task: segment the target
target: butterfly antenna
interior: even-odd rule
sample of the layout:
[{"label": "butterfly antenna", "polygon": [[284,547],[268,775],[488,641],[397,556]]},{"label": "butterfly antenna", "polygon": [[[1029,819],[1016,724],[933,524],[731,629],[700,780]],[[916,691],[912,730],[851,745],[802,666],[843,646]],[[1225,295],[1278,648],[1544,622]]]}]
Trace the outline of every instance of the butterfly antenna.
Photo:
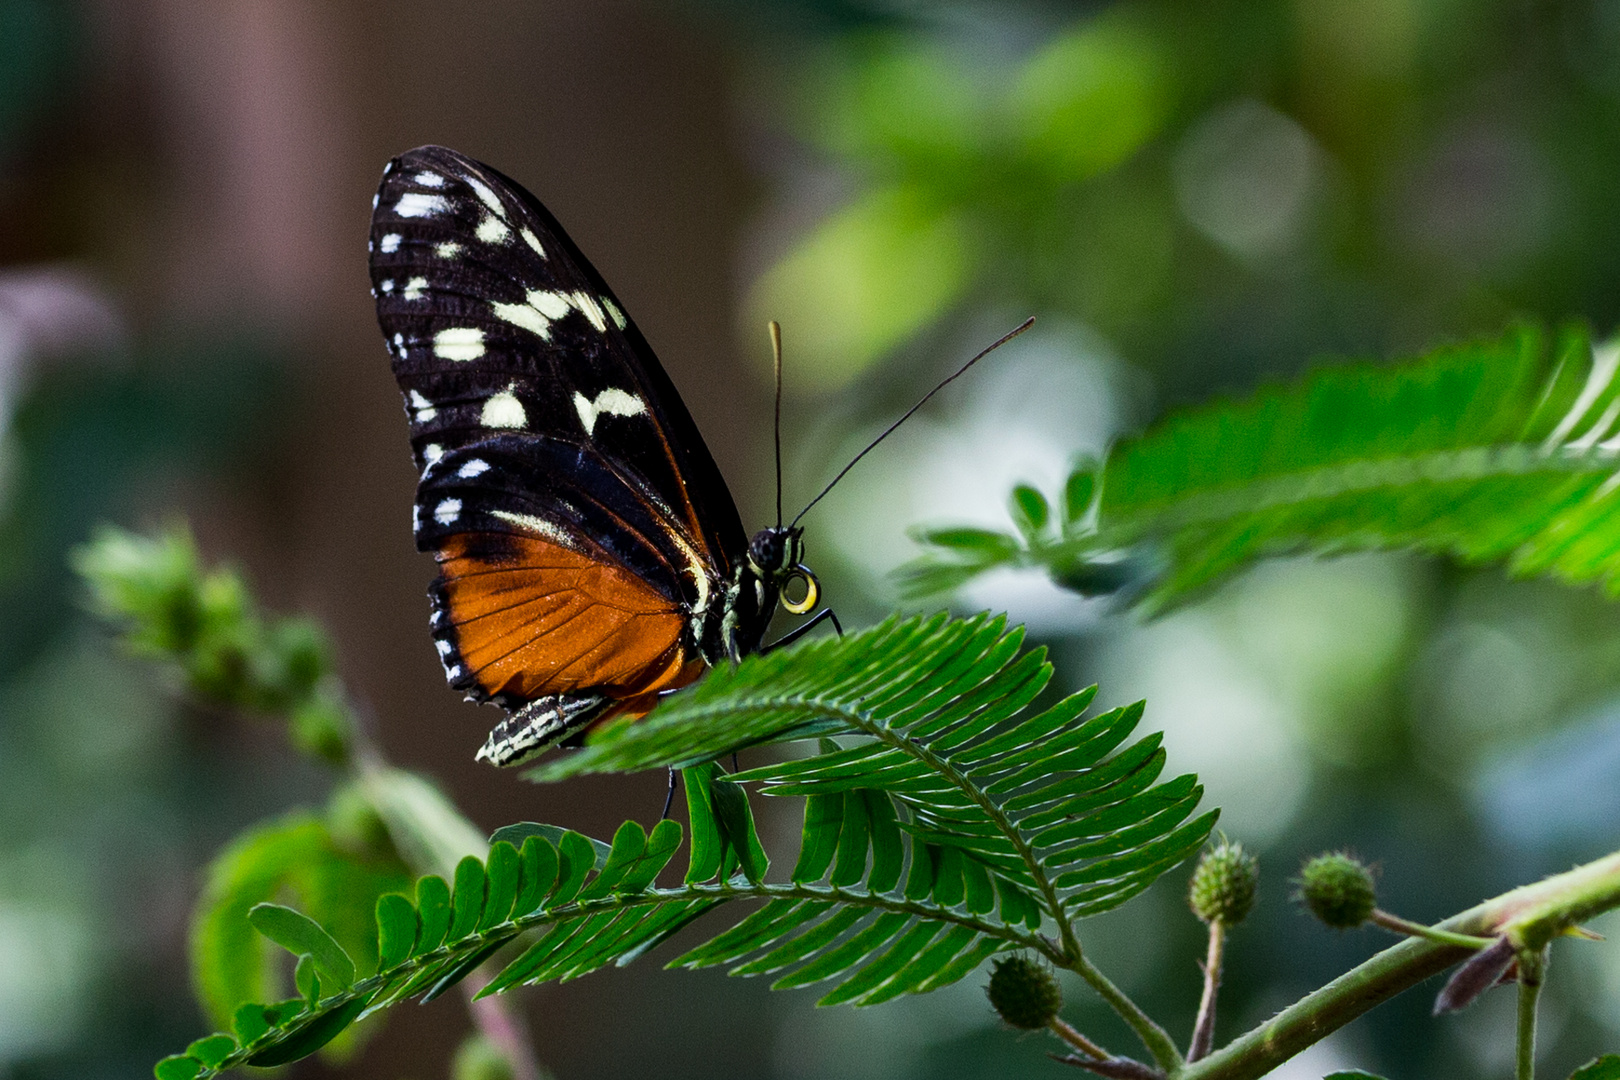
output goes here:
[{"label": "butterfly antenna", "polygon": [[776,527],[780,530],[782,521],[782,465],[781,440],[782,362],[781,328],[779,323],[773,320],[768,325],[773,350],[775,387],[775,409],[774,428],[776,483]]},{"label": "butterfly antenna", "polygon": [[791,528],[843,478],[860,460],[906,421],[944,387],[959,377],[980,360],[1031,327],[1036,319],[1032,316],[982,350],[932,389],[858,453],[793,520]]}]

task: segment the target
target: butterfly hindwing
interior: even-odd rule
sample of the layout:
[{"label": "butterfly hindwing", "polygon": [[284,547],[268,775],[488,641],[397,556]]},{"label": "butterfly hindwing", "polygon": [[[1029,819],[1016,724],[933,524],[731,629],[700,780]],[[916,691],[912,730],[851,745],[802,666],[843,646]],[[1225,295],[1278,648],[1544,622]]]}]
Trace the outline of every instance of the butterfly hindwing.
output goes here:
[{"label": "butterfly hindwing", "polygon": [[416,513],[417,547],[436,553],[442,570],[433,590],[435,638],[452,683],[479,699],[535,708],[524,738],[570,730],[601,712],[600,699],[635,700],[694,678],[700,667],[691,647],[689,621],[727,581],[747,544],[734,503],[690,416],[646,342],[600,277],[535,198],[495,170],[442,147],[422,147],[391,162],[378,193],[371,229],[371,274],[379,318],[411,423],[411,441],[420,475]]}]

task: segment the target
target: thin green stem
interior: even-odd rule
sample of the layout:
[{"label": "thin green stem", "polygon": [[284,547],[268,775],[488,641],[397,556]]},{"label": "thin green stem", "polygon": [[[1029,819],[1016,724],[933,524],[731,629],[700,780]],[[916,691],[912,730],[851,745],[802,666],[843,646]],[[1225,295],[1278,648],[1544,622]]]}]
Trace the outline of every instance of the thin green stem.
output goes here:
[{"label": "thin green stem", "polygon": [[1392,932],[1407,936],[1420,937],[1442,944],[1448,944],[1477,950],[1490,947],[1495,939],[1451,932],[1411,921],[1376,908],[1368,920]]},{"label": "thin green stem", "polygon": [[1081,955],[1074,963],[1062,965],[1078,973],[1133,1030],[1160,1067],[1167,1072],[1173,1072],[1181,1067],[1183,1061],[1180,1053],[1168,1033],[1087,959]]},{"label": "thin green stem", "polygon": [[1545,952],[1538,954],[1520,954],[1519,959],[1519,972],[1516,1045],[1516,1080],[1534,1080],[1535,1066],[1536,1020],[1537,1004],[1543,981]]},{"label": "thin green stem", "polygon": [[1188,1062],[1194,1062],[1208,1055],[1213,1043],[1213,1039],[1218,991],[1221,983],[1226,935],[1226,926],[1219,920],[1210,921],[1207,954],[1204,969],[1203,991],[1187,1056]]},{"label": "thin green stem", "polygon": [[1098,1060],[1106,1060],[1111,1056],[1105,1049],[1085,1036],[1059,1017],[1054,1017],[1048,1024],[1049,1029],[1066,1043],[1092,1058]]}]

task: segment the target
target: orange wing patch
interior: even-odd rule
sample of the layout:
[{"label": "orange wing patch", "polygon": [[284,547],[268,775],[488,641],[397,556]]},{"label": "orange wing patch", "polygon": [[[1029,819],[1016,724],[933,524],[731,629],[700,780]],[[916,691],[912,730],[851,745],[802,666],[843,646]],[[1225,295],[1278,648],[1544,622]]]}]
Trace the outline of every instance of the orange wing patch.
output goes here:
[{"label": "orange wing patch", "polygon": [[623,568],[531,536],[462,534],[447,538],[438,555],[446,612],[454,628],[461,659],[487,695],[508,694],[527,700],[555,694],[595,693],[621,699],[638,698],[686,685],[703,671],[702,659],[688,656],[682,640],[685,617],[682,609]]}]

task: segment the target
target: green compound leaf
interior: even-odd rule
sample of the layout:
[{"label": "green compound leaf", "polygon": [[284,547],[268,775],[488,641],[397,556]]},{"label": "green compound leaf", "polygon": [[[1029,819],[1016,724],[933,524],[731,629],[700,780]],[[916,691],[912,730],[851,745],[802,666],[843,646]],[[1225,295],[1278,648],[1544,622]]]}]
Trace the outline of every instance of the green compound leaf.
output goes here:
[{"label": "green compound leaf", "polygon": [[246,914],[255,904],[284,898],[322,924],[353,959],[357,970],[368,973],[375,968],[377,937],[372,918],[374,899],[384,893],[409,888],[412,878],[396,860],[359,856],[335,839],[326,821],[310,812],[294,812],[251,828],[236,838],[208,865],[203,892],[193,913],[189,945],[194,984],[211,1020],[224,1028],[242,1004],[276,998],[288,990],[279,948],[255,931]]},{"label": "green compound leaf", "polygon": [[185,1054],[210,1067],[215,1067],[237,1049],[236,1040],[227,1035],[219,1034],[197,1040],[187,1047]]},{"label": "green compound leaf", "polygon": [[485,905],[487,878],[483,865],[477,857],[469,855],[462,858],[456,868],[452,896],[452,913],[450,925],[446,934],[446,940],[452,942],[458,941],[470,935],[477,928]]},{"label": "green compound leaf", "polygon": [[492,844],[487,863],[487,892],[477,929],[484,930],[507,920],[511,914],[521,883],[521,859],[517,848],[508,841],[499,841]]},{"label": "green compound leaf", "polygon": [[529,914],[538,908],[543,900],[551,891],[557,880],[558,858],[556,850],[550,843],[538,836],[530,836],[523,840],[520,855],[521,888],[514,904],[514,914],[521,916]]},{"label": "green compound leaf", "polygon": [[346,988],[354,982],[355,972],[353,961],[326,929],[296,910],[278,904],[262,903],[253,907],[248,914],[249,921],[263,935],[296,955],[309,955],[318,971],[339,989]]},{"label": "green compound leaf", "polygon": [[[609,845],[559,827],[527,823],[497,832],[485,860],[463,858],[450,885],[435,875],[417,881],[414,897],[389,893],[376,901],[377,972],[358,979],[329,934],[291,909],[260,906],[254,923],[300,956],[300,1001],[237,1011],[238,1044],[226,1038],[194,1044],[195,1080],[244,1063],[267,1065],[297,1060],[363,1016],[408,998],[432,1000],[483,966],[509,956],[479,994],[576,977],[639,958],[716,908],[743,901],[759,905],[677,957],[670,966],[726,966],[735,975],[769,975],[780,989],[823,984],[822,1004],[869,1005],[950,985],[1002,950],[1022,950],[1060,961],[1075,954],[1073,920],[1120,904],[1199,849],[1211,831],[1214,813],[1194,817],[1201,790],[1190,775],[1160,782],[1165,756],[1157,735],[1130,742],[1143,713],[1139,704],[1088,716],[1094,688],[1037,711],[1029,707],[1052,677],[1043,653],[1022,651],[1022,634],[995,617],[939,618],[891,619],[868,632],[796,646],[720,669],[635,723],[614,726],[581,750],[538,770],[548,776],[674,766],[684,768],[692,843],[682,884],[662,889],[655,883],[680,848],[683,829],[673,821],[622,824]],[[771,797],[804,796],[802,844],[790,882],[772,883],[746,791],[751,784]],[[812,754],[728,776],[715,763],[737,746],[787,737],[809,738]],[[193,1067],[170,1058],[163,1067],[180,1075]]]},{"label": "green compound leaf", "polygon": [[1097,465],[1093,462],[1085,462],[1071,473],[1065,484],[1063,502],[1063,520],[1065,532],[1072,532],[1074,527],[1081,524],[1092,503],[1097,484]]},{"label": "green compound leaf", "polygon": [[417,907],[420,918],[420,929],[414,954],[419,955],[429,953],[439,948],[444,941],[451,922],[451,895],[449,887],[445,881],[436,875],[430,875],[417,881]]},{"label": "green compound leaf", "polygon": [[1039,490],[1031,486],[1022,484],[1015,487],[1012,493],[1011,506],[1014,522],[1029,542],[1036,542],[1046,530],[1050,517],[1050,508],[1046,498]]},{"label": "green compound leaf", "polygon": [[204,1074],[205,1066],[201,1061],[187,1055],[172,1055],[159,1061],[154,1068],[155,1080],[194,1080]]},{"label": "green compound leaf", "polygon": [[728,850],[725,836],[722,832],[714,811],[710,781],[718,768],[712,761],[681,770],[682,782],[685,789],[689,824],[691,831],[691,847],[688,869],[685,880],[688,885],[714,880],[719,875]]},{"label": "green compound leaf", "polygon": [[379,944],[379,971],[398,966],[409,957],[417,942],[419,923],[416,910],[407,898],[399,894],[386,894],[378,899],[376,909]]},{"label": "green compound leaf", "polygon": [[[1164,612],[1262,558],[1280,555],[1402,549],[1447,556],[1469,565],[1500,565],[1515,576],[1549,576],[1576,584],[1595,583],[1620,596],[1620,488],[1610,481],[1620,469],[1615,402],[1620,399],[1619,343],[1594,346],[1579,328],[1551,335],[1532,327],[1517,327],[1496,340],[1447,346],[1394,365],[1349,364],[1317,369],[1294,383],[1266,387],[1244,399],[1208,405],[1172,416],[1112,448],[1101,472],[1094,518],[1053,543],[1030,535],[1016,551],[993,557],[944,545],[899,572],[908,589],[954,588],[995,566],[1040,566],[1060,585],[1086,594],[1123,589],[1150,613]],[[1091,496],[1077,471],[1065,493],[1065,519],[1075,520],[1074,500]]]},{"label": "green compound leaf", "polygon": [[367,1003],[366,998],[355,998],[342,1003],[329,1011],[313,1013],[307,1022],[291,1030],[286,1037],[247,1059],[246,1064],[263,1067],[286,1064],[308,1056],[327,1044],[358,1018]]},{"label": "green compound leaf", "polygon": [[[489,839],[492,844],[504,841],[518,848],[531,836],[541,838],[554,848],[560,847],[564,836],[569,834],[569,830],[559,826],[530,822],[521,822],[499,828]],[[610,851],[610,845],[594,840],[587,840],[596,852],[595,860],[598,867],[605,862]]]}]

